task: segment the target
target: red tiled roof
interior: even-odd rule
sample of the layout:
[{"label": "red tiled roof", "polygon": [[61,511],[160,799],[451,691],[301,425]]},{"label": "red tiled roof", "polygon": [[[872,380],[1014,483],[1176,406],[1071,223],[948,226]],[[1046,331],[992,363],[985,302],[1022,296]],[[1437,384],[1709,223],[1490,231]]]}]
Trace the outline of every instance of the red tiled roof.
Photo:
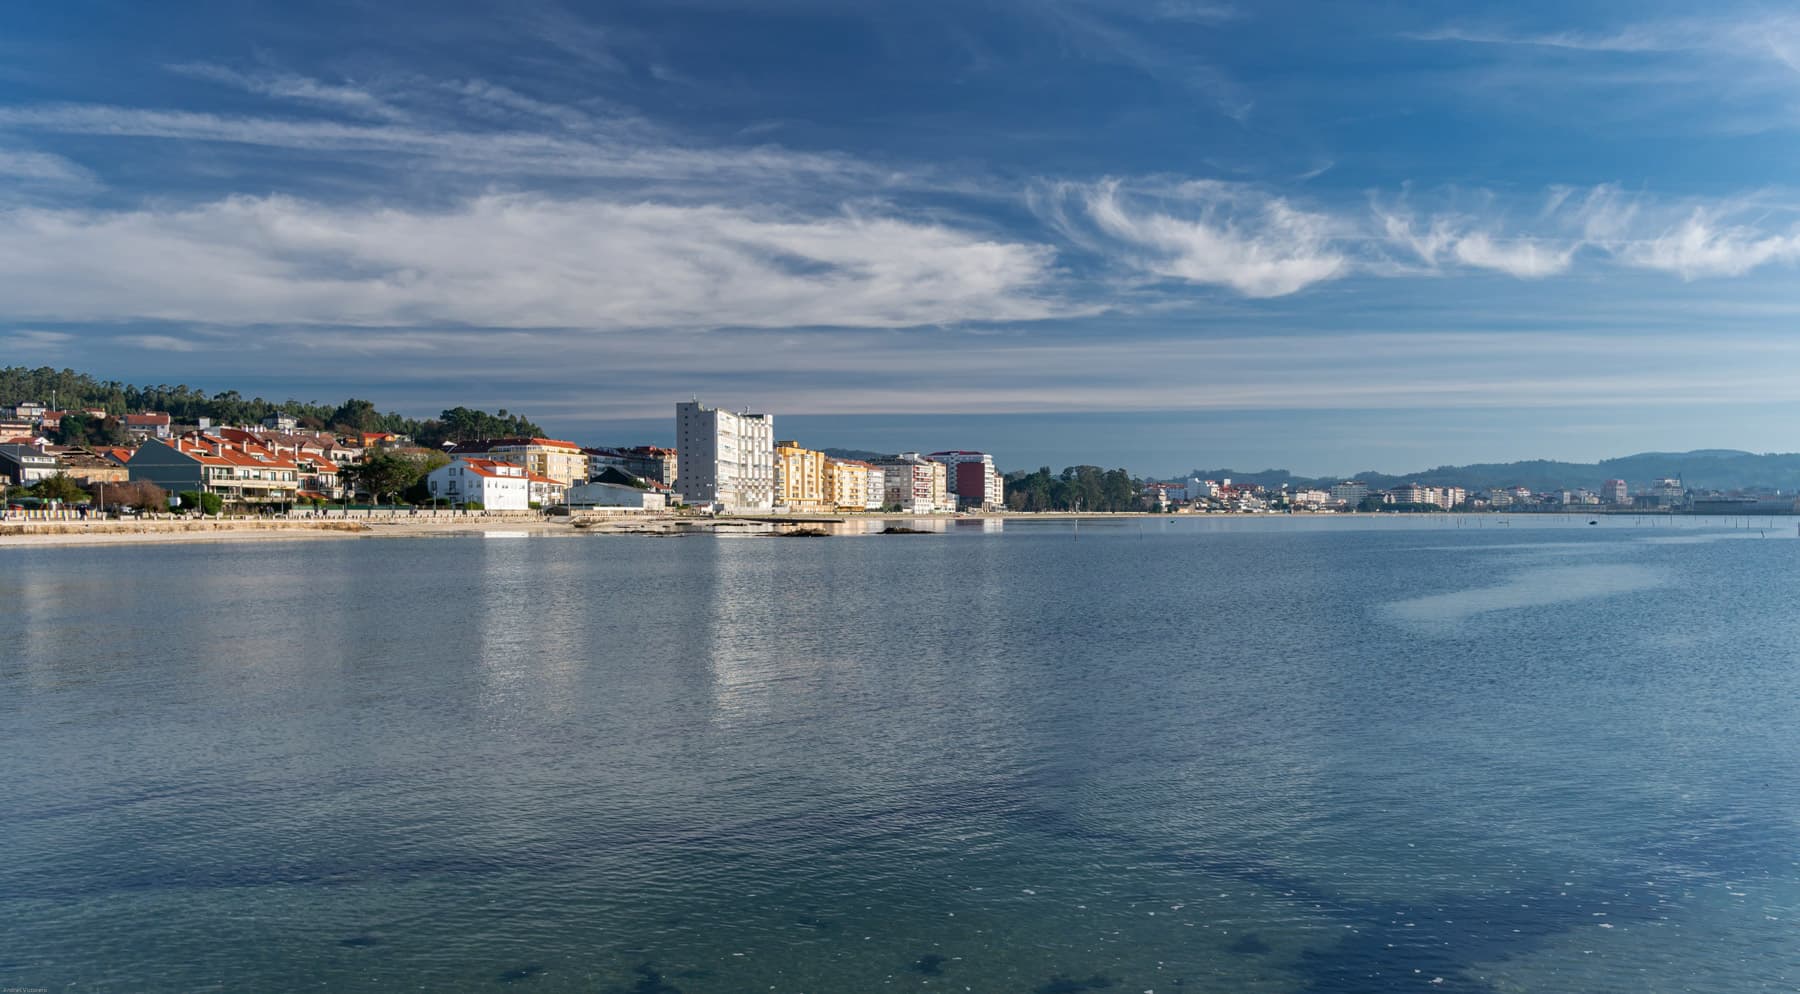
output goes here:
[{"label": "red tiled roof", "polygon": [[490,439],[461,443],[456,446],[456,451],[489,451],[499,448],[533,446],[563,448],[581,452],[581,447],[573,442],[536,437],[511,437]]},{"label": "red tiled roof", "polygon": [[512,474],[507,474],[493,471],[499,467],[504,466],[510,469],[522,469],[515,464],[494,460],[464,457],[460,460],[471,471],[480,476],[491,478],[505,478],[518,479],[523,478]]},{"label": "red tiled roof", "polygon": [[292,460],[264,446],[233,443],[223,437],[201,434],[195,434],[175,439],[172,447],[206,465],[299,470]]}]

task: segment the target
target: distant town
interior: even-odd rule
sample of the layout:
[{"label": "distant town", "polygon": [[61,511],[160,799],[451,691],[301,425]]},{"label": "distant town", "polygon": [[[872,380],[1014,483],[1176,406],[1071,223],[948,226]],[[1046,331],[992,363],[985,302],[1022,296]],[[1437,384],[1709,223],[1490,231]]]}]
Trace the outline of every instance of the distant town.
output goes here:
[{"label": "distant town", "polygon": [[[1793,493],[1697,490],[1674,478],[1596,480],[1591,488],[1536,490],[1523,486],[1467,487],[1410,482],[1379,489],[1355,478],[1324,485],[1266,485],[1225,477],[1148,480],[1093,465],[1002,474],[995,453],[966,449],[868,454],[811,447],[780,435],[773,414],[721,409],[696,400],[674,404],[674,446],[584,444],[548,437],[523,416],[454,408],[429,421],[397,420],[358,400],[330,410],[157,388],[147,392],[77,377],[70,389],[90,396],[103,387],[115,393],[105,405],[56,407],[55,396],[0,405],[0,477],[7,485],[7,517],[70,517],[92,513],[315,514],[357,506],[524,512],[682,513],[740,515],[932,514],[1020,512],[1305,513],[1386,512],[1617,512],[1771,514],[1797,511]],[[166,410],[125,410],[133,396],[174,396],[190,417]],[[193,414],[195,408],[240,418]]]}]

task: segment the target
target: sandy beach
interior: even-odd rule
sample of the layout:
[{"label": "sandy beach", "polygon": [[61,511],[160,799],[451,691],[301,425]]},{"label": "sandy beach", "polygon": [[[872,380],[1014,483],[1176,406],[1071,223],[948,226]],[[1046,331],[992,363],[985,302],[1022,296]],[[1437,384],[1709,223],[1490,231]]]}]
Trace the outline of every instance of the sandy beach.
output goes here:
[{"label": "sandy beach", "polygon": [[[0,551],[7,548],[198,542],[453,536],[488,534],[542,536],[625,535],[675,536],[709,534],[725,536],[764,537],[811,533],[842,536],[879,534],[887,530],[931,533],[970,527],[1001,527],[1008,521],[1157,519],[1194,517],[1134,511],[1112,514],[1046,512],[915,516],[895,514],[847,515],[808,514],[704,517],[684,515],[476,516],[404,516],[314,520],[235,518],[200,521],[179,520],[11,521],[0,523]],[[1233,515],[1237,517],[1308,519],[1318,515]]]},{"label": "sandy beach", "polygon": [[676,536],[705,534],[760,537],[812,533],[849,536],[880,533],[887,529],[932,532],[987,523],[992,526],[1009,518],[1049,519],[1066,515],[820,515],[816,514],[751,516],[621,515],[573,516],[405,516],[315,520],[232,518],[201,521],[175,520],[11,521],[0,523],[0,551],[7,548],[230,541],[288,541],[314,539],[453,536],[497,533],[543,536],[622,535]]}]

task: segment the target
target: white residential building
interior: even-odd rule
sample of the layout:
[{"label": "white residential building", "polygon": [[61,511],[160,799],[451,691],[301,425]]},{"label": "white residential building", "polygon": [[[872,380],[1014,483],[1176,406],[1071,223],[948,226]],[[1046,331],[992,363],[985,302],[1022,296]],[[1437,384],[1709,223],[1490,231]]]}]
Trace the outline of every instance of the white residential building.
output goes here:
[{"label": "white residential building", "polygon": [[904,513],[927,514],[942,510],[954,510],[954,505],[947,489],[947,467],[942,463],[921,457],[918,452],[908,452],[871,461],[883,474],[884,506],[896,506]]},{"label": "white residential building", "polygon": [[772,415],[724,411],[695,402],[677,403],[677,449],[680,453],[681,490],[691,504],[713,507],[726,513],[772,511],[775,487],[775,451]]},{"label": "white residential building", "polygon": [[946,465],[948,490],[960,508],[966,510],[998,510],[1004,508],[1003,480],[994,465],[991,455],[983,452],[963,450],[933,452],[927,458]]},{"label": "white residential building", "polygon": [[1357,481],[1344,481],[1332,486],[1330,490],[1330,496],[1333,501],[1354,505],[1358,504],[1369,495],[1370,491],[1367,484]]},{"label": "white residential building", "polygon": [[479,502],[486,510],[528,510],[531,500],[531,475],[524,467],[508,463],[472,457],[459,457],[426,475],[427,489],[434,499],[444,499],[456,504]]}]

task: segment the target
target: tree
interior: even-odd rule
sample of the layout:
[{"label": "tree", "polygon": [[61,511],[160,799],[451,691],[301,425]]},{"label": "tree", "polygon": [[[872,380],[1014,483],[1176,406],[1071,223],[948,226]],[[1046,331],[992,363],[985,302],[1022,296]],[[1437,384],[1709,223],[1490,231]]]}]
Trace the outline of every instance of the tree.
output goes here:
[{"label": "tree", "polygon": [[340,429],[355,432],[368,432],[381,430],[381,416],[372,403],[366,400],[351,398],[335,410],[328,419],[332,425]]},{"label": "tree", "polygon": [[100,446],[127,445],[130,441],[121,421],[115,418],[94,418],[78,413],[71,413],[62,418],[55,436],[55,441],[61,445]]},{"label": "tree", "polygon": [[167,492],[148,481],[134,481],[107,485],[104,489],[105,502],[108,507],[129,507],[144,511],[162,511],[168,509]]},{"label": "tree", "polygon": [[196,510],[203,515],[210,516],[217,516],[222,512],[224,500],[221,495],[211,492],[184,491],[180,495],[179,500],[182,508],[191,512]]},{"label": "tree", "polygon": [[32,495],[42,499],[70,503],[78,503],[91,500],[91,495],[66,475],[59,472],[57,475],[42,480],[31,488]]},{"label": "tree", "polygon": [[380,504],[384,496],[394,500],[421,482],[430,471],[449,462],[449,457],[443,453],[420,449],[393,450],[379,449],[366,454],[363,462],[345,468],[344,474],[360,490],[370,495],[376,504]]}]

